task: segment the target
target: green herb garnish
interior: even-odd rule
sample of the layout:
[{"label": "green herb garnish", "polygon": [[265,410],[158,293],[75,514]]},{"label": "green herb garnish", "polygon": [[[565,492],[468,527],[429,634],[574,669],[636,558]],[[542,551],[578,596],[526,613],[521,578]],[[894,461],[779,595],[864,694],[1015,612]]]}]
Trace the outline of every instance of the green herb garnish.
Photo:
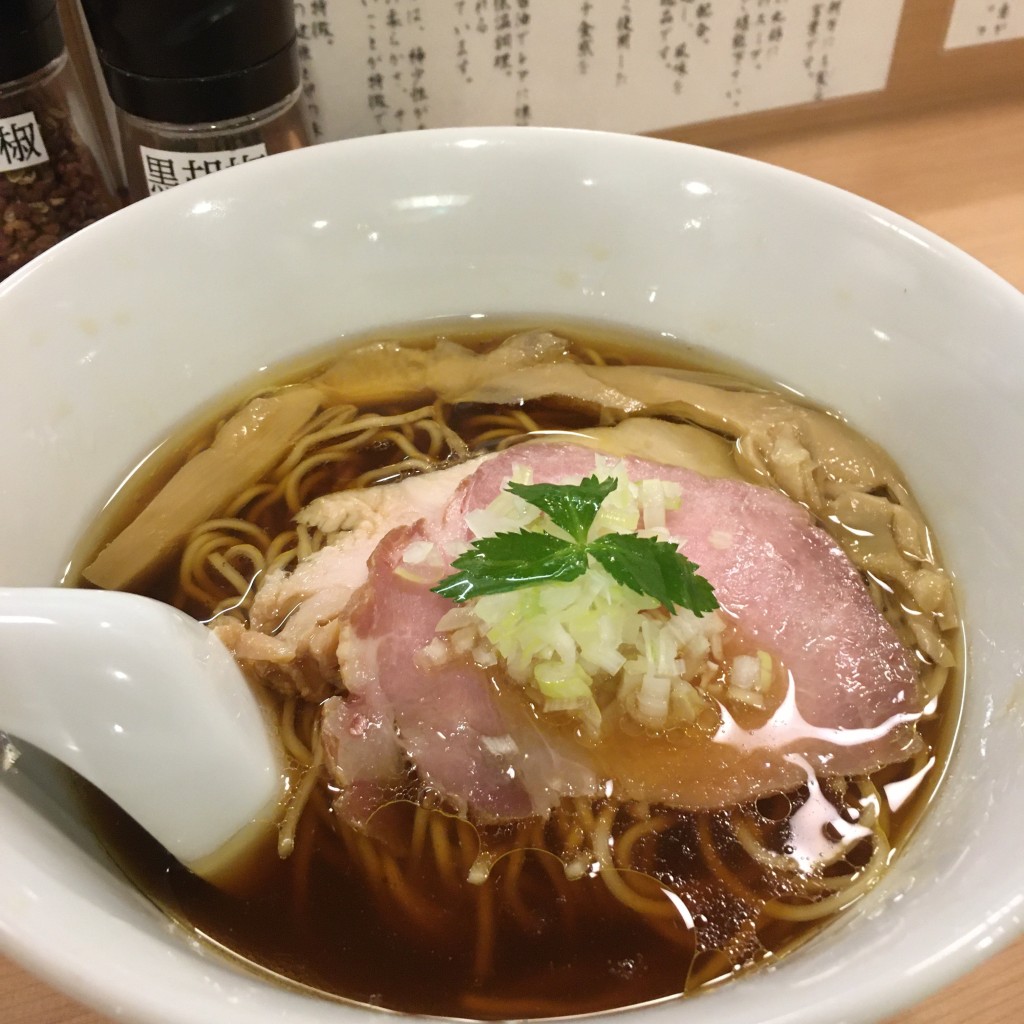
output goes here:
[{"label": "green herb garnish", "polygon": [[469,549],[451,563],[458,572],[444,579],[431,590],[458,603],[487,594],[503,593],[548,582],[574,580],[587,571],[591,556],[619,583],[640,594],[652,597],[674,614],[678,606],[691,610],[698,617],[719,607],[710,583],[696,572],[698,566],[683,556],[672,543],[630,534],[608,533],[589,541],[589,533],[603,501],[619,484],[615,478],[600,480],[594,474],[577,484],[508,484],[507,490],[544,512],[569,538],[532,530],[501,533],[474,541]]}]

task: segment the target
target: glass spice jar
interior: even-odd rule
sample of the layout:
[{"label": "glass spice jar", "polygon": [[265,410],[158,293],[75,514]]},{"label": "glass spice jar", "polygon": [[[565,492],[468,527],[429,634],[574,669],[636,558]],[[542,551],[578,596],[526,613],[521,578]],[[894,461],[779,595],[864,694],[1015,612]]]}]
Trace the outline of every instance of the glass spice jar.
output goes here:
[{"label": "glass spice jar", "polygon": [[117,109],[117,122],[123,151],[132,156],[124,161],[129,198],[133,201],[220,170],[272,154],[302,147],[311,141],[298,87],[278,103],[249,115],[217,122],[182,125],[137,117],[121,109]]},{"label": "glass spice jar", "polygon": [[83,6],[108,89],[115,107],[130,201],[134,201],[231,166],[310,144],[312,140],[301,93],[293,0],[102,0],[83,0]]},{"label": "glass spice jar", "polygon": [[55,0],[5,0],[0,6],[0,281],[62,239],[115,210],[119,205],[109,184],[109,170],[101,164],[98,141],[90,125],[78,77],[66,51]]}]

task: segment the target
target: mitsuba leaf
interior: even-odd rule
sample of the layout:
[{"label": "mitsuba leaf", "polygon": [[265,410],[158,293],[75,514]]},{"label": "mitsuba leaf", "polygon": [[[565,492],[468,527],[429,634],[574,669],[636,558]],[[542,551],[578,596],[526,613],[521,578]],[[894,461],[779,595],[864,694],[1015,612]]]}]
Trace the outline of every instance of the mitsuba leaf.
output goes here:
[{"label": "mitsuba leaf", "polygon": [[588,543],[588,551],[616,581],[642,595],[653,597],[674,614],[678,606],[688,608],[698,617],[719,607],[710,583],[696,573],[698,566],[683,556],[673,544],[650,537],[641,537],[629,534],[607,534]]},{"label": "mitsuba leaf", "polygon": [[524,484],[509,482],[507,490],[545,512],[553,523],[570,535],[580,544],[585,544],[591,527],[603,501],[617,486],[617,479],[611,478],[600,481],[595,474],[576,484],[567,485],[549,484]]},{"label": "mitsuba leaf", "polygon": [[586,573],[591,556],[620,584],[655,599],[672,613],[683,606],[699,617],[719,607],[710,583],[696,572],[699,567],[682,555],[674,544],[651,537],[613,533],[588,541],[588,534],[604,499],[618,486],[615,478],[600,480],[595,474],[574,485],[508,483],[507,490],[546,513],[552,523],[568,534],[571,540],[534,530],[501,533],[474,541],[469,549],[451,563],[457,572],[444,579],[431,590],[458,603],[489,594],[502,593],[553,581],[571,581]]},{"label": "mitsuba leaf", "polygon": [[584,574],[588,564],[586,550],[582,546],[547,533],[531,531],[509,532],[475,540],[468,550],[453,561],[452,567],[461,571],[444,579],[431,590],[458,603],[487,594],[502,593],[551,581],[570,581]]}]

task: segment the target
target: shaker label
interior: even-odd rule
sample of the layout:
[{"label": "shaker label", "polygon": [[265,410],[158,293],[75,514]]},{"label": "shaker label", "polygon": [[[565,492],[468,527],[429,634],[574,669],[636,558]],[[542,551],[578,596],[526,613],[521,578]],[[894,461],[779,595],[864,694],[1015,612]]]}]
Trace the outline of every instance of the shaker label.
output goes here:
[{"label": "shaker label", "polygon": [[49,156],[39,130],[39,125],[33,112],[27,112],[0,119],[0,172],[29,168],[49,161]]},{"label": "shaker label", "polygon": [[185,153],[140,146],[140,153],[148,192],[152,195],[230,167],[267,156],[268,152],[264,142],[255,145],[231,150],[222,150],[197,153]]}]

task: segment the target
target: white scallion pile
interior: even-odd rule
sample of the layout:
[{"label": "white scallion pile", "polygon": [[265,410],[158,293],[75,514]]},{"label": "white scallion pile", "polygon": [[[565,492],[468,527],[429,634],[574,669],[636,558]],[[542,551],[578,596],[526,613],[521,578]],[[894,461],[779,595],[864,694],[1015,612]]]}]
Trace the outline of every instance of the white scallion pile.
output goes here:
[{"label": "white scallion pile", "polygon": [[[504,593],[484,595],[453,608],[439,621],[436,638],[421,654],[428,663],[441,663],[455,656],[471,656],[482,668],[502,664],[509,678],[529,689],[544,711],[573,713],[592,735],[600,734],[604,712],[612,705],[646,727],[657,730],[694,721],[718,699],[762,708],[772,680],[772,660],[765,652],[738,655],[723,665],[722,638],[726,621],[718,610],[700,617],[682,608],[671,614],[653,598],[640,594],[619,583],[593,560],[587,572],[572,581],[549,582]],[[665,512],[679,507],[682,496],[678,483],[653,479],[629,481],[623,463],[598,459],[597,472],[618,478],[618,486],[601,504],[590,535],[633,532],[677,543],[667,532]],[[476,538],[520,530],[542,529],[561,535],[536,507],[504,489],[490,505],[467,515],[467,523]],[[407,557],[408,562],[434,561],[418,548]],[[531,483],[529,471],[520,471],[514,482]]]}]

